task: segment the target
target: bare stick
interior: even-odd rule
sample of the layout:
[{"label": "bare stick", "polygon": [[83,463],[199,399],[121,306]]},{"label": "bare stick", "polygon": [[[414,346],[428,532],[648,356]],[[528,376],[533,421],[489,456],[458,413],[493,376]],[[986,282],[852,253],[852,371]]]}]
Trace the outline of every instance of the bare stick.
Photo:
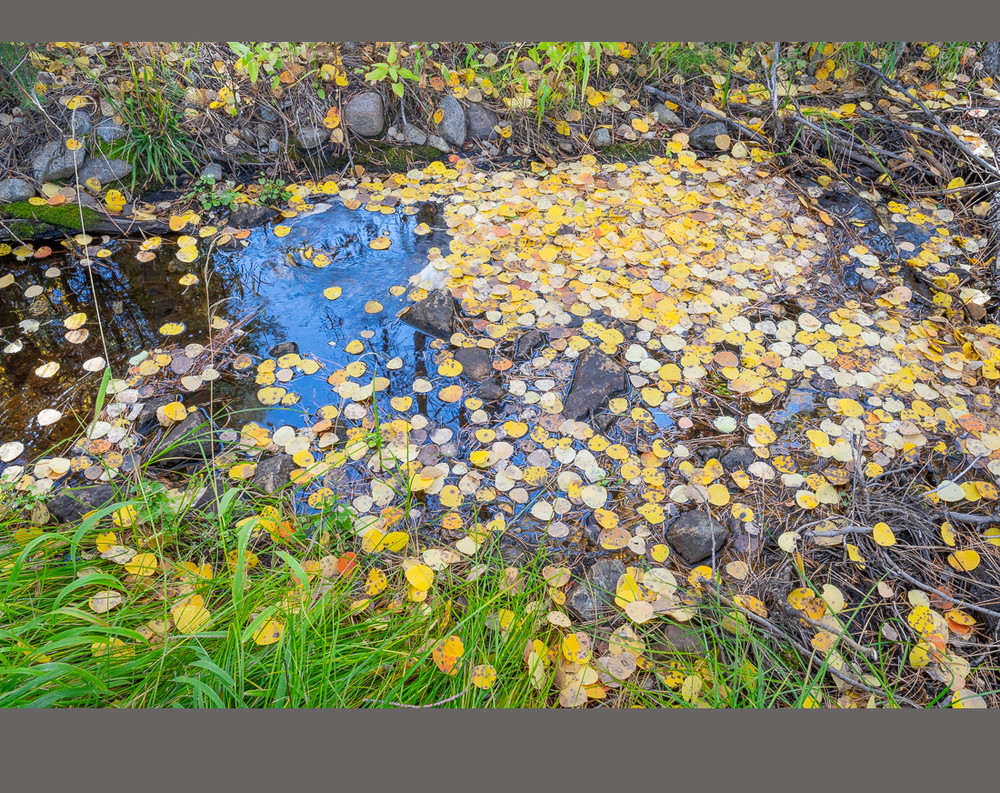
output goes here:
[{"label": "bare stick", "polygon": [[652,86],[647,85],[643,88],[652,95],[660,99],[673,102],[689,112],[702,115],[724,123],[751,139],[765,146],[772,145],[765,138],[747,127],[722,115],[695,105]]}]

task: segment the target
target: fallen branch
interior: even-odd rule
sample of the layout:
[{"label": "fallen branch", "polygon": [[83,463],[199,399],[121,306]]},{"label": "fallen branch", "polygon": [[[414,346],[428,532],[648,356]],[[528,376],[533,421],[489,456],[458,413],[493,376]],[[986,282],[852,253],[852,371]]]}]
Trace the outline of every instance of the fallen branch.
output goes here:
[{"label": "fallen branch", "polygon": [[643,90],[657,98],[674,103],[689,112],[701,115],[724,123],[745,136],[762,145],[770,147],[771,143],[764,137],[747,127],[725,116],[695,105],[652,86],[646,85]]},{"label": "fallen branch", "polygon": [[905,96],[919,107],[926,117],[935,124],[948,140],[960,150],[967,159],[976,163],[995,177],[1000,177],[1000,169],[973,153],[951,130],[949,126],[942,121],[933,113],[927,107],[918,97],[908,91],[896,80],[888,77],[876,68],[855,59],[854,63],[873,74],[886,84]]}]

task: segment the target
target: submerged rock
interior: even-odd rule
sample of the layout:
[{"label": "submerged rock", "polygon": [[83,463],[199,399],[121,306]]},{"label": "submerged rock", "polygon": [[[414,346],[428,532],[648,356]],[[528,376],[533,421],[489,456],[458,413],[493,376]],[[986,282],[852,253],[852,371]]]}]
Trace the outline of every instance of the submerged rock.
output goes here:
[{"label": "submerged rock", "polygon": [[114,485],[108,484],[61,490],[47,505],[49,513],[59,521],[65,523],[73,523],[81,520],[84,514],[115,502],[127,500],[127,495]]},{"label": "submerged rock", "polygon": [[519,362],[529,360],[535,350],[546,345],[548,340],[547,336],[537,329],[532,328],[519,337],[516,344],[516,349],[515,356]]},{"label": "submerged rock", "polygon": [[256,204],[241,204],[230,214],[229,223],[232,227],[244,229],[256,227],[268,222],[273,216],[277,214],[273,209]]},{"label": "submerged rock", "polygon": [[501,385],[493,380],[487,380],[476,390],[476,396],[485,402],[491,403],[500,401],[503,397],[505,392]]},{"label": "submerged rock", "polygon": [[678,517],[667,529],[665,536],[668,543],[685,563],[692,566],[710,558],[713,554],[718,554],[728,541],[729,533],[725,527],[705,512],[692,510]]},{"label": "submerged rock", "polygon": [[161,467],[171,468],[187,464],[208,462],[223,449],[210,418],[204,411],[199,409],[173,427],[155,444],[150,453],[150,461]]},{"label": "submerged rock", "polygon": [[479,347],[471,347],[458,350],[455,354],[455,358],[463,367],[462,374],[473,381],[482,382],[492,377],[494,371],[489,351]]},{"label": "submerged rock", "polygon": [[290,475],[295,466],[291,456],[284,454],[276,454],[263,460],[257,464],[256,470],[251,480],[252,485],[268,494],[272,494],[281,489],[290,482]]},{"label": "submerged rock", "polygon": [[743,446],[733,448],[721,457],[720,461],[724,469],[728,472],[739,470],[745,470],[758,459],[751,447]]},{"label": "submerged rock", "polygon": [[453,333],[453,326],[455,315],[455,300],[447,289],[440,289],[432,292],[423,300],[407,307],[398,315],[401,320],[426,334],[445,340],[449,339]]},{"label": "submerged rock", "polygon": [[288,341],[277,344],[269,350],[269,355],[276,358],[289,354],[299,354],[299,348],[296,342],[292,341]]},{"label": "submerged rock", "polygon": [[612,396],[625,392],[627,388],[626,371],[597,347],[591,346],[581,356],[577,364],[571,385],[565,401],[563,413],[570,420],[581,420],[590,414],[598,412]]},{"label": "submerged rock", "polygon": [[569,591],[567,597],[567,608],[584,622],[592,622],[615,611],[614,600],[618,580],[625,572],[624,564],[616,559],[604,559],[596,562],[588,569],[583,579],[575,584]]},{"label": "submerged rock", "polygon": [[163,407],[170,403],[182,399],[177,395],[166,394],[151,398],[143,402],[141,409],[133,423],[133,429],[140,435],[146,435],[160,426],[157,416],[157,410],[161,407]]}]

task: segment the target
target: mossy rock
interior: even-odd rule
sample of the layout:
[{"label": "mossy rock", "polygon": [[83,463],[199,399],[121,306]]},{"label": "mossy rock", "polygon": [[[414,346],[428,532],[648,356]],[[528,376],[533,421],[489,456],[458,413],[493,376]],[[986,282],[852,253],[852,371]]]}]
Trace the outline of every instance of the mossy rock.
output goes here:
[{"label": "mossy rock", "polygon": [[82,208],[84,226],[95,226],[107,220],[105,216],[91,209],[73,204],[55,206],[37,205],[26,202],[14,202],[0,205],[0,216],[14,235],[23,238],[32,238],[54,230],[78,232],[80,228],[80,213]]}]

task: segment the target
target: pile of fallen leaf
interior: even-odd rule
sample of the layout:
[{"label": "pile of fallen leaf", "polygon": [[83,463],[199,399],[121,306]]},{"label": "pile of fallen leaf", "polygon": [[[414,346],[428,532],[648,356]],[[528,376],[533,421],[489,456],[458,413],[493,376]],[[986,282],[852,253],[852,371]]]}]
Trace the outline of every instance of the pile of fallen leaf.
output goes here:
[{"label": "pile of fallen leaf", "polygon": [[[952,228],[952,212],[928,201],[916,206],[890,205],[892,213],[931,232],[919,246],[905,242],[891,258],[856,243],[843,256],[877,288],[832,305],[823,301],[846,293],[824,256],[835,221],[768,169],[766,151],[719,136],[720,155],[709,157],[691,150],[685,133],[676,133],[668,144],[669,155],[638,164],[600,164],[592,157],[553,168],[487,173],[461,160],[382,178],[296,185],[286,220],[310,209],[313,196],[336,197],[352,210],[413,213],[424,200],[442,201],[451,242],[408,287],[410,300],[421,302],[442,286],[460,303],[462,330],[428,344],[436,368],[414,381],[410,393],[390,393],[388,375],[403,362],[383,359],[360,338],[346,344],[330,377],[331,403],[314,407],[304,428],[245,426],[220,462],[236,483],[250,478],[261,453],[280,452],[293,457],[291,478],[309,509],[345,515],[361,558],[392,559],[405,572],[402,589],[385,588],[388,571],[372,566],[357,608],[380,610],[395,598],[414,605],[434,601],[434,571],[458,564],[482,575],[480,556],[499,539],[556,549],[623,561],[613,599],[627,625],[692,620],[706,591],[722,587],[732,614],[809,643],[845,691],[841,705],[874,695],[877,682],[853,665],[852,654],[869,652],[874,632],[908,650],[894,660],[913,677],[905,689],[916,699],[938,684],[970,703],[992,702],[993,679],[967,658],[996,659],[1000,519],[994,515],[1000,471],[1000,424],[995,407],[1000,327],[972,321],[962,305],[990,297],[970,283],[981,275],[980,240]],[[534,675],[539,664],[556,663],[560,705],[579,705],[604,695],[644,658],[609,650],[598,664],[565,607],[565,591],[552,586],[547,621],[566,630],[555,650],[544,644],[525,655]],[[567,419],[562,413],[576,362],[595,347],[628,374],[629,392],[606,401],[593,422]],[[663,540],[672,515],[701,509],[731,528],[732,540],[711,565],[686,566]],[[235,364],[256,379],[264,406],[296,399],[289,380],[311,360],[297,355]],[[467,346],[487,351],[503,395],[496,405],[477,396],[454,354]],[[858,495],[892,481],[892,497],[941,525],[939,544]],[[43,490],[71,468],[58,458],[2,472],[20,490]],[[248,517],[263,542],[293,541],[292,514],[278,511]],[[930,310],[887,270],[903,260],[937,287]],[[844,618],[876,597],[864,574],[877,553],[888,572],[877,588],[880,624]],[[416,409],[422,395],[456,407],[462,420],[448,427]],[[180,262],[194,262],[218,230],[174,240]],[[775,419],[792,391],[814,393],[816,402],[789,422]],[[711,681],[691,670],[667,676],[693,702]],[[720,457],[736,445],[752,449],[752,462],[727,470]],[[515,342],[531,329],[544,342],[519,361]],[[774,572],[784,558],[791,573],[778,603],[773,596]],[[182,401],[163,410],[165,423],[184,419],[189,409]],[[600,526],[596,539],[584,539],[587,515]],[[138,363],[137,377],[159,365],[155,356]],[[190,214],[177,230],[191,231],[200,219]],[[376,238],[369,247],[385,250],[389,238]],[[185,329],[166,325],[160,332],[172,337]],[[0,460],[18,457],[5,443]],[[384,310],[374,294],[368,312]],[[269,233],[288,234],[285,220]],[[615,642],[633,640],[619,628]]]}]

